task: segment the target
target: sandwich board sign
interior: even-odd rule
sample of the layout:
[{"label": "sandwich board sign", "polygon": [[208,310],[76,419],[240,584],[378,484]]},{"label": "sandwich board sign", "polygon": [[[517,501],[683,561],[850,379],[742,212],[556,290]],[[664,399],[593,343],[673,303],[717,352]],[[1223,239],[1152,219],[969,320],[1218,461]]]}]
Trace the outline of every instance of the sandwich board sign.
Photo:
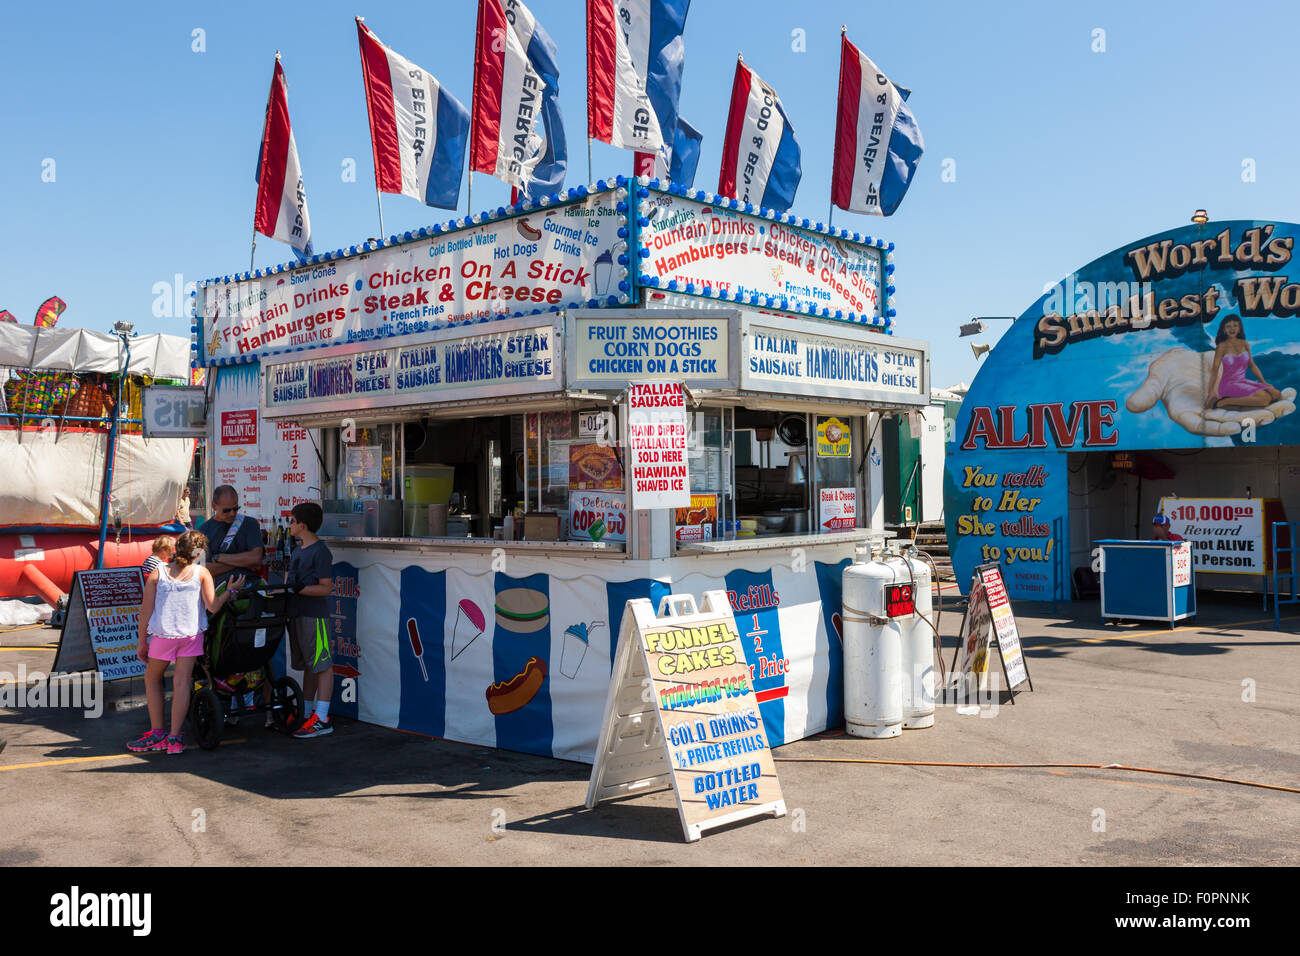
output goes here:
[{"label": "sandwich board sign", "polygon": [[953,661],[953,674],[959,688],[969,687],[978,679],[981,690],[985,690],[989,648],[996,645],[1013,705],[1015,701],[1015,689],[1025,683],[1033,690],[1015,621],[1000,568],[996,563],[977,566],[974,571],[965,614],[959,634],[960,642]]},{"label": "sandwich board sign", "polygon": [[145,673],[145,664],[137,658],[139,616],[143,600],[143,583],[140,566],[75,572],[67,612],[53,669],[57,673],[98,670],[104,680],[138,677]]},{"label": "sandwich board sign", "polygon": [[586,802],[588,809],[605,799],[672,787],[687,842],[699,841],[703,831],[759,815],[785,816],[786,807],[729,601],[722,590],[705,592],[703,609],[698,611],[692,595],[665,595],[657,617],[649,599],[633,599],[627,603]]}]

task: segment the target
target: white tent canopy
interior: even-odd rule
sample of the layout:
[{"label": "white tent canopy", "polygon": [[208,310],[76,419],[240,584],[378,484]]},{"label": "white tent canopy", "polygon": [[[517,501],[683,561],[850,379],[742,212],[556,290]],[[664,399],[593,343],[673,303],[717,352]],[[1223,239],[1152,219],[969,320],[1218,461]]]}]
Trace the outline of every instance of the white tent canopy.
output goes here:
[{"label": "white tent canopy", "polygon": [[[123,346],[118,336],[79,328],[42,328],[0,322],[0,366],[51,369],[74,372],[117,373],[121,371]],[[190,341],[182,337],[160,334],[134,336],[130,341],[130,372],[158,378],[188,379],[190,372]]]}]

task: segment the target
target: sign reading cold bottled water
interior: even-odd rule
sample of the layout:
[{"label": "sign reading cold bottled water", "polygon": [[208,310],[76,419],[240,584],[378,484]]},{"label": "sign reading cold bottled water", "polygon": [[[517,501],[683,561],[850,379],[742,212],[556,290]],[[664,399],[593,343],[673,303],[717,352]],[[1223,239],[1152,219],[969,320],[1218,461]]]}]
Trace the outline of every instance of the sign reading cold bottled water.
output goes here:
[{"label": "sign reading cold bottled water", "polygon": [[688,428],[684,386],[679,382],[637,382],[628,387],[628,446],[630,451],[632,508],[639,509],[690,507],[690,497],[687,460]]}]

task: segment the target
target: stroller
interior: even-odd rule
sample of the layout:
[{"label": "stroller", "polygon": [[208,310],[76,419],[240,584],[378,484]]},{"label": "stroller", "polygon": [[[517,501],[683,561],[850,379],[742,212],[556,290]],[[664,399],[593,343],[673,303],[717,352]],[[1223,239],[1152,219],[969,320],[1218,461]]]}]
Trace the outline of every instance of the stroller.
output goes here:
[{"label": "stroller", "polygon": [[[203,750],[218,748],[226,721],[269,712],[277,729],[292,733],[300,719],[304,702],[300,685],[290,676],[275,678],[270,663],[280,646],[290,618],[288,608],[291,589],[285,585],[269,585],[261,581],[249,586],[212,616],[204,638],[204,653],[198,662],[189,715],[194,734]],[[254,704],[247,706],[244,701],[251,693]],[[270,702],[266,701],[266,688],[270,687]]]}]

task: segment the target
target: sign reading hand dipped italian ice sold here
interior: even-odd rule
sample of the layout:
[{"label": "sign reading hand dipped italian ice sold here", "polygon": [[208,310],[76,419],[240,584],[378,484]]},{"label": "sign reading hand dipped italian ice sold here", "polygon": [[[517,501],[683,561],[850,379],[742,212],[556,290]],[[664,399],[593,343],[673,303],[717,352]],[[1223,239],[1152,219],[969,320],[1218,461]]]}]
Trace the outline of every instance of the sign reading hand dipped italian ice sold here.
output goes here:
[{"label": "sign reading hand dipped italian ice sold here", "polygon": [[691,595],[668,595],[660,604],[671,613],[657,617],[648,599],[628,600],[586,802],[589,809],[603,799],[672,787],[687,842],[699,840],[702,831],[757,815],[785,816],[786,808],[729,601],[724,591],[711,591],[704,595],[704,610],[697,612]]},{"label": "sign reading hand dipped italian ice sold here", "polygon": [[628,445],[631,455],[631,491],[632,507],[639,509],[668,508],[690,508],[691,500],[687,458],[688,426],[684,385],[680,382],[655,381],[630,384],[628,392]]}]

